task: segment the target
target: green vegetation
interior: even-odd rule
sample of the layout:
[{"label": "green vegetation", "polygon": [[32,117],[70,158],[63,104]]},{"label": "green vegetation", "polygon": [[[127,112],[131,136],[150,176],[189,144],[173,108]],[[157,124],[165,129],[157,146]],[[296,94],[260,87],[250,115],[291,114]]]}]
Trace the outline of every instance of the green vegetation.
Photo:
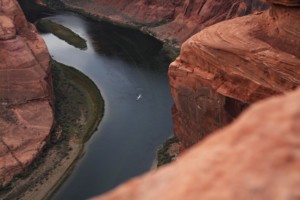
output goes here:
[{"label": "green vegetation", "polygon": [[[175,43],[177,42],[169,43],[171,42],[166,41],[168,42],[164,43],[163,48],[162,47],[161,52],[169,61],[170,62],[174,61],[179,55],[180,51],[181,50],[172,46],[173,45],[177,44]],[[173,44],[171,45],[169,44]]]},{"label": "green vegetation", "polygon": [[0,198],[1,196],[2,195],[8,192],[13,188],[13,184],[11,183],[7,184],[5,187],[1,186],[0,187]]},{"label": "green vegetation", "polygon": [[74,137],[81,142],[85,142],[91,135],[94,132],[103,116],[104,110],[104,102],[98,89],[96,85],[86,76],[79,71],[74,68],[64,65],[53,60],[53,70],[52,68],[54,82],[55,94],[56,99],[55,108],[56,118],[58,122],[58,129],[61,129],[62,133],[68,133],[67,136],[70,137]]},{"label": "green vegetation", "polygon": [[48,19],[40,19],[36,24],[37,28],[41,31],[43,32],[47,32],[51,33],[55,35],[59,38],[65,41],[69,44],[77,48],[82,49],[86,49],[87,47],[87,45],[86,40],[85,40],[71,30],[59,24]]},{"label": "green vegetation", "polygon": [[157,156],[157,167],[159,167],[169,163],[173,161],[175,157],[174,155],[170,155],[168,152],[168,151],[172,144],[178,143],[179,141],[177,137],[174,136],[170,138],[158,149]]}]

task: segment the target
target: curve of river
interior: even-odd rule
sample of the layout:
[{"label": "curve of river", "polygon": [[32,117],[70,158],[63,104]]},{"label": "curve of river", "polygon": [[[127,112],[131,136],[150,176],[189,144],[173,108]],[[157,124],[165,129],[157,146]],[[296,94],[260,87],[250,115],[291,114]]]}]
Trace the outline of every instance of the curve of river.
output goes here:
[{"label": "curve of river", "polygon": [[[50,13],[48,18],[69,28],[87,40],[88,50],[80,50],[73,47],[51,34],[42,34],[51,54],[54,59],[67,65],[73,66],[81,71],[91,78],[99,88],[105,101],[105,112],[104,117],[96,132],[86,144],[84,156],[78,161],[70,176],[54,195],[52,199],[58,200],[65,199],[85,199],[106,192],[119,184],[150,169],[156,154],[157,147],[163,143],[172,133],[171,107],[173,103],[169,90],[167,74],[168,61],[159,52],[162,44],[153,38],[138,31],[114,26],[105,22],[96,22],[68,12]],[[25,11],[30,11],[30,16],[40,17],[41,10],[32,10],[27,0],[27,7]]]}]

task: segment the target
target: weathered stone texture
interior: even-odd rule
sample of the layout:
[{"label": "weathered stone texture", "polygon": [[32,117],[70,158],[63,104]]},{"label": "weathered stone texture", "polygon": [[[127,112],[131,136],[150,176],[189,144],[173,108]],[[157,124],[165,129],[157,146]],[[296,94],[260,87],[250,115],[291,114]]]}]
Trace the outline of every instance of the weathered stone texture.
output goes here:
[{"label": "weathered stone texture", "polygon": [[161,39],[179,45],[194,34],[205,28],[218,22],[266,9],[269,5],[261,0],[229,0],[225,1],[207,0],[166,0],[162,1],[156,0],[113,0],[109,1],[105,0],[75,0],[62,0],[66,5],[75,8],[80,9],[92,15],[103,17],[116,22],[139,26],[143,27]]},{"label": "weathered stone texture", "polygon": [[274,97],[254,105],[244,113],[232,124],[212,134],[186,152],[173,163],[156,171],[153,171],[143,176],[134,179],[120,186],[114,190],[102,196],[94,199],[101,200],[151,200],[155,199],[174,200],[179,200],[183,199],[192,200],[204,199],[217,200],[229,200],[238,199],[249,200],[253,199],[260,200],[272,199],[276,200],[291,199],[298,199],[300,196],[300,176],[299,172],[300,166],[300,156],[299,152],[300,140],[300,106],[299,102],[300,94],[300,90],[283,96]]},{"label": "weathered stone texture", "polygon": [[52,107],[54,99],[51,72],[50,57],[46,46],[43,40],[38,34],[34,26],[26,21],[24,14],[18,4],[15,0],[0,0],[0,186],[6,185],[17,174],[28,168],[28,167],[39,155],[48,140],[54,121],[54,115]]},{"label": "weathered stone texture", "polygon": [[178,58],[169,67],[169,77],[171,90],[175,103],[174,113],[175,133],[182,141],[185,147],[192,145],[212,131],[225,125],[231,120],[229,116],[235,116],[227,112],[233,109],[226,109],[226,105],[235,108],[235,113],[242,110],[247,104],[251,104],[259,100],[294,89],[300,85],[300,23],[300,9],[274,5],[270,10],[260,13],[230,20],[209,27],[192,37],[183,44]]}]

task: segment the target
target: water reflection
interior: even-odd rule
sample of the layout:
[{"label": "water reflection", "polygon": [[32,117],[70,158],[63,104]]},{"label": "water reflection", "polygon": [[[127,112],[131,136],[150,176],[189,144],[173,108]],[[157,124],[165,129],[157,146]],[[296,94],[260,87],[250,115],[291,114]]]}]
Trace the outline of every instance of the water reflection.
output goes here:
[{"label": "water reflection", "polygon": [[105,115],[98,129],[86,145],[85,155],[77,164],[72,174],[54,196],[53,199],[84,199],[105,192],[132,177],[145,172],[150,168],[155,157],[156,148],[172,133],[171,108],[173,103],[170,95],[167,77],[168,60],[158,51],[163,46],[160,42],[135,30],[116,27],[107,23],[97,23],[74,14],[66,13],[54,13],[49,18],[66,26],[87,40],[88,48],[85,52],[71,46],[51,34],[43,35],[52,56],[60,62],[76,67],[91,78],[100,89],[105,101]]},{"label": "water reflection", "polygon": [[[97,23],[93,22],[89,22],[87,29],[88,34],[91,38],[93,47],[96,52],[100,54],[104,54],[107,56],[116,56],[125,60],[129,62],[142,62],[154,55],[162,48],[162,42],[158,41],[147,35],[142,34],[138,31],[133,29],[125,29],[120,27],[112,26],[105,22]],[[95,33],[95,29],[100,30]]]}]

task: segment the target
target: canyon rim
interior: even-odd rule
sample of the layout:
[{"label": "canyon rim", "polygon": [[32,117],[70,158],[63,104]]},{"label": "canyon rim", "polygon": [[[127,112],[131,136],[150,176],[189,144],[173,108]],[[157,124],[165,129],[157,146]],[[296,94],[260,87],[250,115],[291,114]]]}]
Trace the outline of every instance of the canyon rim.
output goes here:
[{"label": "canyon rim", "polygon": [[[180,48],[179,56],[169,65],[168,75],[170,88],[174,103],[172,114],[174,125],[174,134],[179,140],[181,154],[175,162],[123,184],[114,190],[95,199],[212,199],[300,199],[299,189],[300,184],[299,129],[299,100],[300,68],[300,0],[270,0],[266,2],[258,0],[232,0],[228,1],[206,0],[169,0],[165,1],[151,0],[107,0],[61,0],[65,8],[100,20],[106,20],[124,26],[134,27],[155,37],[174,48]],[[28,168],[39,155],[49,140],[51,131],[55,123],[54,114],[54,96],[49,51],[33,25],[27,22],[16,0],[0,0],[0,172],[0,186],[5,186],[18,174]]]}]

